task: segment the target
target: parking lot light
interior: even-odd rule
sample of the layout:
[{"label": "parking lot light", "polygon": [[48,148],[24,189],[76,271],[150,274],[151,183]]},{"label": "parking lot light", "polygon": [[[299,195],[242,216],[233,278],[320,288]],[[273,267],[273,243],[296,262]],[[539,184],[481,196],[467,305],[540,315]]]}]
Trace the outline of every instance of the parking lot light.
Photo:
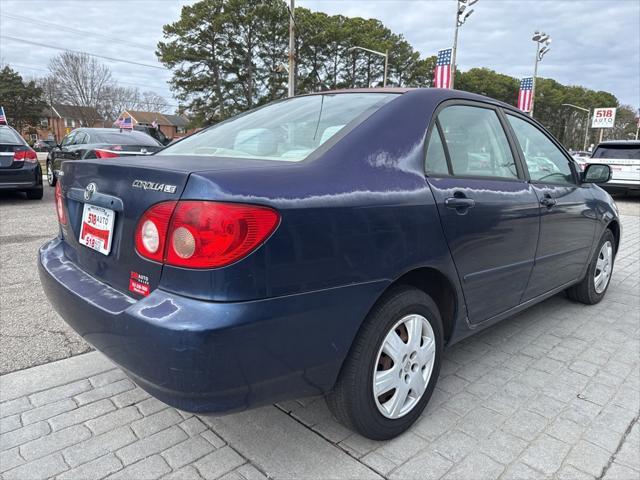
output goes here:
[{"label": "parking lot light", "polygon": [[532,37],[532,41],[536,42],[536,52],[534,68],[533,83],[531,96],[531,109],[529,113],[532,118],[533,116],[535,101],[535,97],[536,83],[538,64],[549,51],[551,42],[552,41],[550,36],[544,32],[536,31]]},{"label": "parking lot light", "polygon": [[387,83],[388,59],[388,50],[385,50],[385,52],[381,52],[366,48],[358,46],[350,47],[347,51],[361,50],[378,55],[384,57],[384,64],[383,83],[383,87],[386,87]]},{"label": "parking lot light", "polygon": [[457,6],[455,23],[454,38],[452,53],[451,68],[451,75],[450,88],[453,89],[455,81],[456,61],[457,54],[458,30],[468,19],[474,11],[474,9],[467,9],[479,1],[477,0],[457,0]]},{"label": "parking lot light", "polygon": [[563,103],[562,106],[570,107],[576,109],[586,112],[587,114],[586,122],[585,127],[585,136],[584,141],[583,152],[587,150],[588,137],[589,129],[590,109],[588,109],[571,104],[565,103]]}]

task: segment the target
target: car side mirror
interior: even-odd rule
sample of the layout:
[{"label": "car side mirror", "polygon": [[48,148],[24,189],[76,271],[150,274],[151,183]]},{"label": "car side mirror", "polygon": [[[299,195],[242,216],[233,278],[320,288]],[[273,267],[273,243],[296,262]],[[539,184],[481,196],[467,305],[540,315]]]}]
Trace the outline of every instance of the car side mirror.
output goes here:
[{"label": "car side mirror", "polygon": [[612,174],[610,166],[602,164],[588,164],[582,174],[582,183],[605,183],[609,181]]}]

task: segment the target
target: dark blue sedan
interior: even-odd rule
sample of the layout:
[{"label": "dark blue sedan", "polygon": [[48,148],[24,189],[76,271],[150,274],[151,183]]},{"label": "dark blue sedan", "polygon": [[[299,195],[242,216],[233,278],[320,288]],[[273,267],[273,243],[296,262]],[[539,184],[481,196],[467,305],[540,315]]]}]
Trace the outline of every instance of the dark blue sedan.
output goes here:
[{"label": "dark blue sedan", "polygon": [[610,167],[592,164],[582,173],[562,146],[537,123],[508,105],[460,91],[380,89],[327,92],[278,101],[199,132],[150,157],[65,161],[55,195],[61,233],[40,249],[39,260],[41,280],[56,311],[87,340],[123,368],[141,387],[168,404],[193,412],[225,412],[301,396],[325,394],[335,417],[369,438],[388,439],[407,429],[420,415],[436,386],[444,347],[560,292],[586,305],[598,303],[606,293],[621,235],[618,213],[611,197],[595,184],[609,180]]}]

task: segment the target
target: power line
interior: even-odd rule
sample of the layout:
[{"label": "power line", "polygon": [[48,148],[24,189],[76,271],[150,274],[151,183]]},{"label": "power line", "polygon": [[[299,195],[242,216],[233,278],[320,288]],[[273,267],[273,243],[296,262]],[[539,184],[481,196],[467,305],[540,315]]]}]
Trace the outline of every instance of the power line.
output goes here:
[{"label": "power line", "polygon": [[[44,72],[51,73],[48,69],[44,68],[31,66],[8,61],[6,64],[13,67],[16,67],[20,69],[24,69],[40,71]],[[118,78],[119,79],[115,80],[116,84],[120,84],[132,86],[137,87],[143,89],[149,88],[148,85],[143,86],[136,83],[126,82],[127,81],[122,81]],[[167,88],[167,85],[163,86],[158,84],[157,86],[163,88]]]},{"label": "power line", "polygon": [[27,40],[5,35],[0,35],[0,38],[2,38],[13,41],[57,50],[88,55],[94,57],[104,59],[115,62],[125,63],[144,67],[162,70],[169,70],[162,66],[152,65],[134,61],[121,59],[87,52],[78,50],[74,50],[43,43]]},{"label": "power line", "polygon": [[21,22],[25,21],[45,26],[53,27],[60,30],[84,36],[107,38],[110,42],[123,44],[128,46],[132,46],[146,50],[155,50],[155,47],[153,47],[128,40],[126,41],[103,34],[84,30],[76,29],[76,28],[47,21],[24,16],[18,16],[10,14],[2,13],[0,17],[16,20]]}]

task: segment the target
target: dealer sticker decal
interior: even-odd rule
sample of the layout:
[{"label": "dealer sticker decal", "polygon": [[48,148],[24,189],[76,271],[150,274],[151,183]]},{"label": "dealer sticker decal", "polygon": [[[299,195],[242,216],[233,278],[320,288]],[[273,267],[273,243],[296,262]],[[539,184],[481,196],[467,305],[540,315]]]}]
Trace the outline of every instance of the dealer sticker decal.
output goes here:
[{"label": "dealer sticker decal", "polygon": [[150,291],[150,285],[148,276],[137,273],[138,272],[131,271],[130,274],[129,291],[138,294],[145,296],[149,295]]}]

